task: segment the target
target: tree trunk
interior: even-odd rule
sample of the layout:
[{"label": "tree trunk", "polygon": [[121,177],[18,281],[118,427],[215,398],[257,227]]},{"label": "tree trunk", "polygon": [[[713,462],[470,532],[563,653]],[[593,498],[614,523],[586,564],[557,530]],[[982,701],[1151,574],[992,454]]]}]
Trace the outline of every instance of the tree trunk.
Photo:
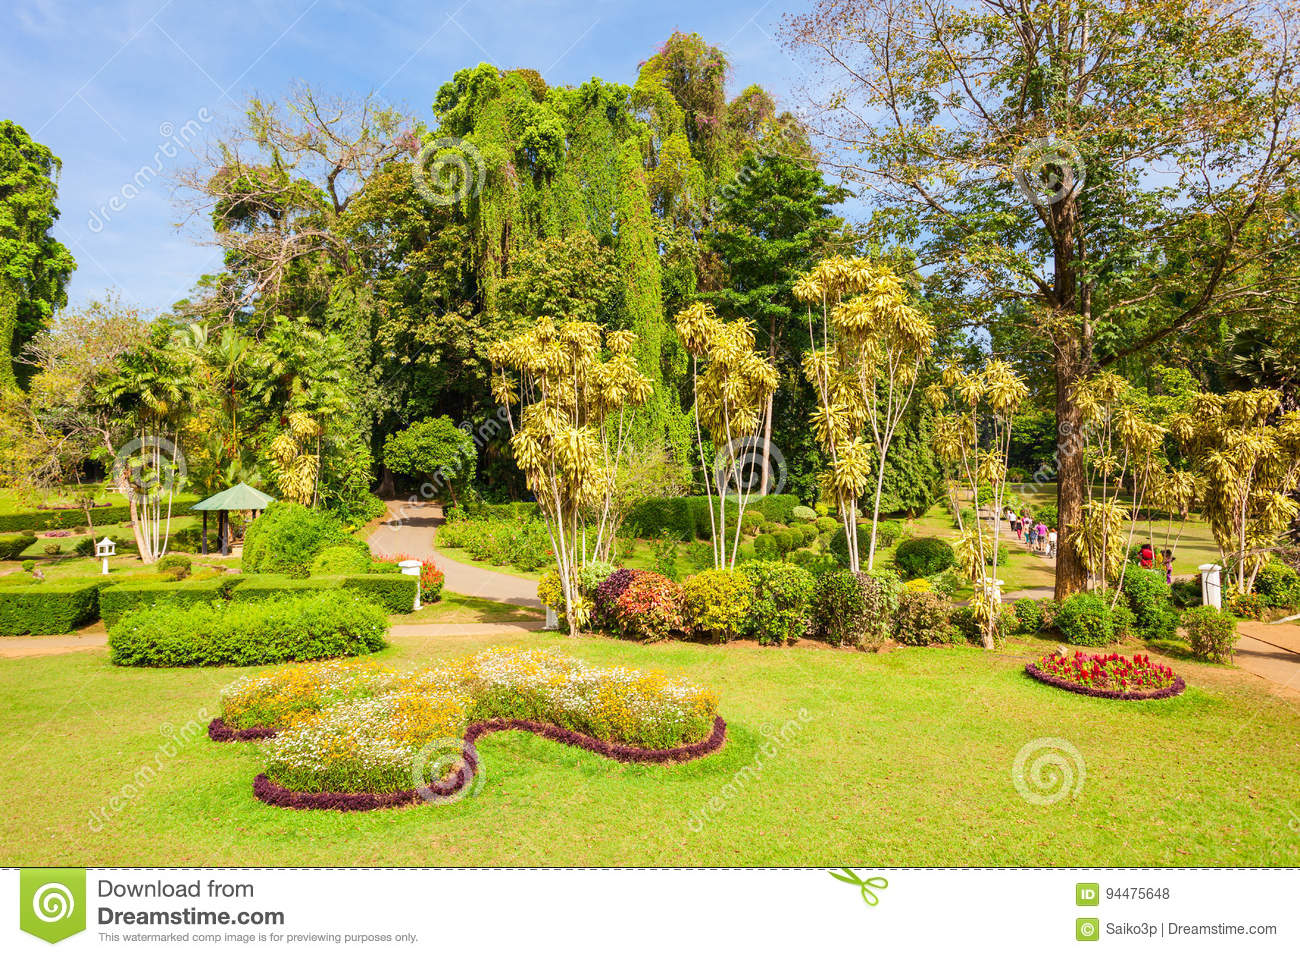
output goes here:
[{"label": "tree trunk", "polygon": [[1086,569],[1080,552],[1067,533],[1081,522],[1086,493],[1086,480],[1081,413],[1071,396],[1074,384],[1082,370],[1077,340],[1070,339],[1057,345],[1054,359],[1056,387],[1058,514],[1057,526],[1059,530],[1056,561],[1055,598],[1059,601],[1086,588]]},{"label": "tree trunk", "polygon": [[382,469],[382,478],[375,492],[378,497],[385,500],[390,500],[396,497],[396,492],[394,475],[388,467],[384,466]]}]

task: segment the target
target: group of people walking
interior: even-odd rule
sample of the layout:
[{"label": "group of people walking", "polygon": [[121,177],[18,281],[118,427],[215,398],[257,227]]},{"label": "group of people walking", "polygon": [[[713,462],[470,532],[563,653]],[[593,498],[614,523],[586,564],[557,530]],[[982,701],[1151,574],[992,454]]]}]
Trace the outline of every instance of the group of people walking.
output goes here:
[{"label": "group of people walking", "polygon": [[1007,516],[1012,532],[1033,551],[1044,554],[1049,558],[1055,558],[1058,540],[1058,533],[1056,527],[1050,527],[1040,520],[1036,521],[1030,514],[1018,515],[1008,506]]},{"label": "group of people walking", "polygon": [[[1171,549],[1165,548],[1160,551],[1158,559],[1165,575],[1166,583],[1173,584],[1173,563],[1174,555]],[[1157,556],[1153,546],[1148,543],[1142,545],[1139,551],[1139,567],[1146,569],[1151,569],[1155,567]]]}]

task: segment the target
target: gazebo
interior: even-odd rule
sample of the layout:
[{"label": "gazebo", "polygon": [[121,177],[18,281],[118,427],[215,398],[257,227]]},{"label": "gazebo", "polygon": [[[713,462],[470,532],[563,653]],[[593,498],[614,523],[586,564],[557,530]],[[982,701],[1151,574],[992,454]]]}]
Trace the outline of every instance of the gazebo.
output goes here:
[{"label": "gazebo", "polygon": [[191,507],[193,510],[202,512],[201,554],[208,555],[208,512],[218,512],[218,538],[220,555],[228,555],[230,550],[230,528],[228,512],[233,511],[251,511],[259,513],[275,500],[270,496],[240,481],[237,485],[217,493]]}]

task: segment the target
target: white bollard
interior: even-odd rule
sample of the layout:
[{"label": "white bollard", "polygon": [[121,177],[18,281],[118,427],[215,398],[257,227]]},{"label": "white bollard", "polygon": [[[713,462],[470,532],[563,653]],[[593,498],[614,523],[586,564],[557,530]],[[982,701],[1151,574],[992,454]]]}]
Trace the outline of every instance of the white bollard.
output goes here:
[{"label": "white bollard", "polygon": [[1201,574],[1202,600],[1202,605],[1209,605],[1221,610],[1222,606],[1221,589],[1221,580],[1220,575],[1223,567],[1212,563],[1198,566],[1198,570]]},{"label": "white bollard", "polygon": [[417,581],[417,587],[413,610],[417,611],[422,608],[420,578],[422,564],[419,560],[411,559],[407,559],[398,563],[403,575],[404,574],[416,577]]}]

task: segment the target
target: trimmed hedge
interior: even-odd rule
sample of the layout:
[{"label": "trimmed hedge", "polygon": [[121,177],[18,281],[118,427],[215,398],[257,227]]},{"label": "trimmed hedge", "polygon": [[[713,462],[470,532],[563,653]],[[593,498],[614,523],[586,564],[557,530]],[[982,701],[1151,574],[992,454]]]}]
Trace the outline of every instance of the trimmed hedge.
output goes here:
[{"label": "trimmed hedge", "polygon": [[37,635],[66,634],[98,618],[100,581],[69,579],[51,583],[33,583],[20,586],[0,588],[0,635]]},{"label": "trimmed hedge", "polygon": [[241,575],[221,575],[221,576],[170,582],[147,581],[143,582],[126,581],[102,589],[99,600],[99,613],[106,625],[112,626],[125,615],[139,609],[161,604],[179,607],[186,607],[228,598],[232,590],[245,578]]},{"label": "trimmed hedge", "polygon": [[26,549],[35,543],[37,539],[35,535],[29,533],[25,534],[0,535],[0,560],[17,560]]},{"label": "trimmed hedge", "polygon": [[[33,509],[29,511],[0,513],[0,532],[16,532],[26,530],[48,530],[72,528],[86,525],[86,513],[80,507],[67,508]],[[124,524],[130,521],[130,509],[127,503],[91,509],[91,518],[96,526]],[[189,514],[190,506],[200,501],[194,494],[174,497],[172,504],[172,516]]]},{"label": "trimmed hedge", "polygon": [[187,608],[163,604],[130,612],[109,630],[110,658],[115,665],[145,667],[176,667],[218,665],[252,665],[353,656],[379,650],[385,646],[386,617],[382,609],[370,603],[336,592],[297,595],[256,604],[202,604]]},{"label": "trimmed hedge", "polygon": [[953,548],[947,541],[933,537],[921,537],[907,540],[898,546],[894,559],[895,563],[905,574],[906,578],[928,577],[943,571],[956,563],[956,557]]},{"label": "trimmed hedge", "polygon": [[304,579],[278,575],[258,575],[245,578],[230,593],[231,600],[238,603],[259,602],[287,597],[308,592],[325,591],[342,588],[373,602],[392,614],[412,611],[416,594],[417,582],[416,577],[400,574],[335,575]]}]

